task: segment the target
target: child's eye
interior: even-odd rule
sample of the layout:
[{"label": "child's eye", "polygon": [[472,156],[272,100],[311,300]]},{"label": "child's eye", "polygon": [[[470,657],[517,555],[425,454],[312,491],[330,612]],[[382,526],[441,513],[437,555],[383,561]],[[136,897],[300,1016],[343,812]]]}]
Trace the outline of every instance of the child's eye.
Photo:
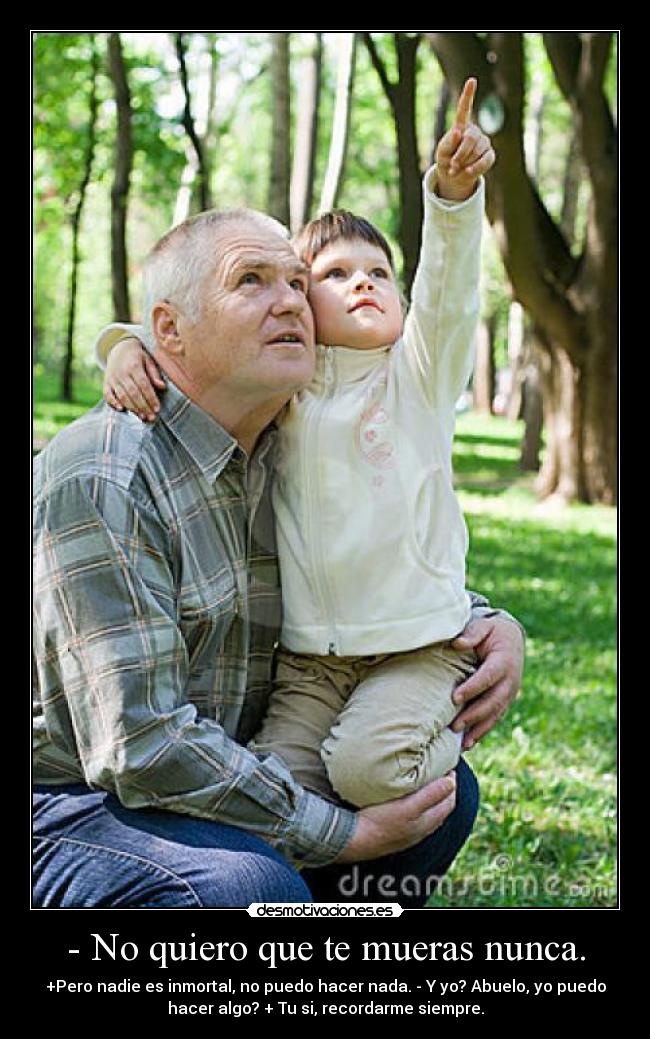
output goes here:
[{"label": "child's eye", "polygon": [[388,271],[384,268],[374,268],[371,272],[371,276],[379,278],[388,278]]},{"label": "child's eye", "polygon": [[338,279],[346,277],[345,271],[340,267],[336,267],[331,269],[326,273],[325,278],[331,278]]}]

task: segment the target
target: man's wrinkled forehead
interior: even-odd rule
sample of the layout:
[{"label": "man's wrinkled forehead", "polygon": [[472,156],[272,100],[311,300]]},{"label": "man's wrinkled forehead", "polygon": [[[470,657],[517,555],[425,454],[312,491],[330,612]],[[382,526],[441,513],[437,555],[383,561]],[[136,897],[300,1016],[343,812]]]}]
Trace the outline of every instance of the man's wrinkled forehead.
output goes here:
[{"label": "man's wrinkled forehead", "polygon": [[243,218],[224,225],[216,231],[214,243],[217,273],[226,276],[233,268],[246,267],[258,268],[267,267],[277,267],[293,271],[304,270],[304,264],[298,259],[288,238],[284,237],[279,229],[259,224],[255,221]]}]

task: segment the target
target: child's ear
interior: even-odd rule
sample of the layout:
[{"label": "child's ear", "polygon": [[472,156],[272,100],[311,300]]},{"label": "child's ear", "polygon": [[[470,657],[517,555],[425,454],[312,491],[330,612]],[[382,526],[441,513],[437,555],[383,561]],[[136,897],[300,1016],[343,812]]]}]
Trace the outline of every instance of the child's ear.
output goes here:
[{"label": "child's ear", "polygon": [[179,329],[179,320],[180,316],[174,305],[166,301],[159,301],[154,307],[152,313],[152,329],[157,346],[172,354],[179,355],[183,353],[183,345]]}]

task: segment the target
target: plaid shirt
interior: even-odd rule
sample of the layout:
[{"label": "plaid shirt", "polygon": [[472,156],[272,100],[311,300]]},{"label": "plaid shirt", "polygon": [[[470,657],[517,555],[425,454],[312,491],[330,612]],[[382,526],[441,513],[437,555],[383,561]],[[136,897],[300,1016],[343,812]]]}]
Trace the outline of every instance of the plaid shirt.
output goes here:
[{"label": "plaid shirt", "polygon": [[316,866],[333,860],[354,831],[355,815],[304,790],[275,755],[259,759],[244,747],[262,721],[270,686],[272,659],[280,624],[280,594],[268,481],[275,430],[267,430],[250,462],[235,440],[169,382],[157,421],[150,426],[101,404],[62,432],[35,461],[34,635],[36,680],[34,780],[51,785],[80,781],[114,792],[128,808],[154,807],[220,821],[256,833],[297,862]]}]

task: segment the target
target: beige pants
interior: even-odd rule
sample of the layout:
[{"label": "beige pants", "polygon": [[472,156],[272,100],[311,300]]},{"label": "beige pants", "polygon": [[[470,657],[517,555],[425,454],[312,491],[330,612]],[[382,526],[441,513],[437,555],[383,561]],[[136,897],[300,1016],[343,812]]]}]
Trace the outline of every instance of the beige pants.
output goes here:
[{"label": "beige pants", "polygon": [[445,774],[457,764],[462,737],[448,728],[459,710],[450,698],[455,687],[475,670],[475,654],[453,651],[446,642],[404,653],[367,657],[305,656],[279,650],[276,677],[263,726],[248,746],[257,754],[276,753],[287,765],[296,779],[307,789],[337,803],[341,800],[360,807],[396,799]]}]

